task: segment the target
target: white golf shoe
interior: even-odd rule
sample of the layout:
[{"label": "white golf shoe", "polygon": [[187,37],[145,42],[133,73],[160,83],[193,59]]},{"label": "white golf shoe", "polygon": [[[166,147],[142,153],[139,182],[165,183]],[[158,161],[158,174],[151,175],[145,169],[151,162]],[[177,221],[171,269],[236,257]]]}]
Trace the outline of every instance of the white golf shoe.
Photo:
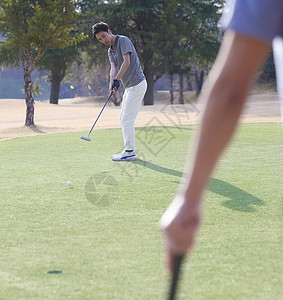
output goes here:
[{"label": "white golf shoe", "polygon": [[130,152],[124,151],[122,153],[116,154],[112,156],[112,160],[115,161],[132,161],[137,160],[137,157],[135,152],[134,151]]}]

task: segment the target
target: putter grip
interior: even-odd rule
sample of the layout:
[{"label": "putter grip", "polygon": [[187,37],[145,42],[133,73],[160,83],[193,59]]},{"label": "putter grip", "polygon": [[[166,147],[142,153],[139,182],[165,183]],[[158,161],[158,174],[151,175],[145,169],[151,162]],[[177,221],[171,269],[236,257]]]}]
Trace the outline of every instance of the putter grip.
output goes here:
[{"label": "putter grip", "polygon": [[180,255],[176,255],[173,259],[173,272],[171,280],[171,284],[169,296],[168,300],[172,300],[176,299],[176,297],[178,281],[180,274],[180,270],[181,266],[184,256]]}]

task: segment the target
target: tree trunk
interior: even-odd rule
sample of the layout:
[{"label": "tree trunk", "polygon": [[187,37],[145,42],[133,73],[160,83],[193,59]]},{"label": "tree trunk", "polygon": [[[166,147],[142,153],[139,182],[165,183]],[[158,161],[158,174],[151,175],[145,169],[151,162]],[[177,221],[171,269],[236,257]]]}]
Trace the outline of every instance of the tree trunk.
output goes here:
[{"label": "tree trunk", "polygon": [[174,104],[174,92],[173,79],[173,75],[170,75],[170,103],[171,105]]},{"label": "tree trunk", "polygon": [[144,73],[147,81],[147,90],[144,97],[144,105],[153,105],[154,103],[154,77],[151,71],[150,72],[150,68],[145,65],[144,69]]},{"label": "tree trunk", "polygon": [[183,93],[184,89],[183,78],[183,74],[179,74],[179,104],[184,104],[184,97]]},{"label": "tree trunk", "polygon": [[26,108],[26,118],[25,125],[27,126],[34,125],[34,101],[32,89],[31,71],[32,71],[30,64],[28,52],[24,51],[22,53],[22,61],[24,73],[25,91],[25,98],[27,110]]},{"label": "tree trunk", "polygon": [[51,69],[51,84],[50,103],[53,104],[58,104],[59,99],[60,85],[65,76],[66,72],[67,66],[65,63],[61,63]]},{"label": "tree trunk", "polygon": [[196,72],[196,95],[199,95],[201,91],[203,83],[204,75],[204,71],[202,71],[200,72],[200,76],[198,76],[197,70]]},{"label": "tree trunk", "polygon": [[188,91],[192,91],[193,89],[192,82],[190,76],[190,74],[187,74],[186,79],[187,77],[187,89]]},{"label": "tree trunk", "polygon": [[59,95],[60,89],[60,82],[61,84],[60,76],[59,76],[51,71],[51,85],[50,102],[52,104],[58,104]]}]

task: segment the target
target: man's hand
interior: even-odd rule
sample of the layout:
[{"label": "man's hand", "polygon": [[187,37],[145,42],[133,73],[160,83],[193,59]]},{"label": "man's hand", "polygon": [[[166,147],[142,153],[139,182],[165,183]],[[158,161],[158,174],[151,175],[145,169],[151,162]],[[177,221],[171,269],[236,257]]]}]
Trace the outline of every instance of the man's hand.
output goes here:
[{"label": "man's hand", "polygon": [[163,233],[165,240],[165,250],[167,258],[167,262],[169,271],[172,272],[173,264],[173,257],[176,255],[186,255],[191,249],[194,243],[197,230],[199,228],[201,221],[201,206],[200,201],[185,201],[185,197],[177,195],[173,201],[162,217],[159,224],[160,228]]},{"label": "man's hand", "polygon": [[117,91],[120,85],[120,84],[119,80],[115,79],[114,78],[111,88],[111,90]]}]

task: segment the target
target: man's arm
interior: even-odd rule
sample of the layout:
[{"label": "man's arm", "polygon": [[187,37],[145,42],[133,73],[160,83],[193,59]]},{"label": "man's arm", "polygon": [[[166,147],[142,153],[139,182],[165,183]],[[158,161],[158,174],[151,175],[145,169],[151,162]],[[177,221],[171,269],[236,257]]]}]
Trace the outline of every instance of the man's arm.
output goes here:
[{"label": "man's arm", "polygon": [[[128,51],[123,57],[123,62],[118,72],[119,73],[112,71],[114,72],[110,72],[110,85],[111,83],[110,90],[113,91],[115,93],[116,90],[118,90],[120,84],[119,82],[127,70],[130,64],[130,54]],[[115,69],[116,71],[116,67],[115,65]],[[112,64],[110,65],[112,66]],[[110,68],[112,69],[112,67]],[[113,67],[114,69],[114,66]]]},{"label": "man's arm", "polygon": [[117,74],[117,68],[115,63],[113,62],[111,62],[110,74],[110,78],[109,87],[110,92],[112,91],[112,87],[113,81],[115,78]]},{"label": "man's arm", "polygon": [[123,62],[118,72],[114,78],[114,79],[119,80],[121,80],[122,76],[124,75],[128,68],[130,64],[130,54],[128,51],[123,57]]},{"label": "man's arm", "polygon": [[215,63],[209,75],[206,88],[203,97],[207,101],[196,140],[194,145],[192,161],[190,163],[179,192],[161,219],[160,224],[162,230],[164,234],[169,270],[172,270],[172,259],[175,254],[187,254],[193,246],[196,233],[201,221],[201,199],[212,172],[217,161],[230,140],[235,130],[246,99],[247,95],[256,73],[263,62],[270,48],[269,44],[256,39],[251,38],[231,32],[226,32],[223,42]]}]

